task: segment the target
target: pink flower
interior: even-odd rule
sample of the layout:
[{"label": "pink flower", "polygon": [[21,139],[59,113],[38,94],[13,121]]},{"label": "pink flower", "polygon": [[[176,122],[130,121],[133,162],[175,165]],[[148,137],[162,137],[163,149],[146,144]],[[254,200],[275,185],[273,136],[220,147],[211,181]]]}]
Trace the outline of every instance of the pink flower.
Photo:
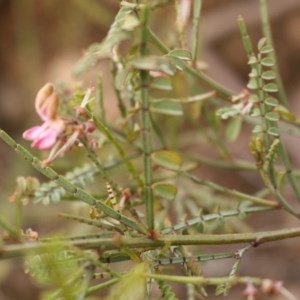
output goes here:
[{"label": "pink flower", "polygon": [[42,150],[47,149],[53,147],[57,140],[57,138],[64,129],[65,125],[63,120],[57,117],[57,111],[59,100],[58,95],[55,93],[53,85],[51,83],[47,83],[38,91],[35,101],[35,107],[36,111],[44,123],[39,126],[35,126],[27,130],[23,134],[23,138],[33,141],[31,146]]}]

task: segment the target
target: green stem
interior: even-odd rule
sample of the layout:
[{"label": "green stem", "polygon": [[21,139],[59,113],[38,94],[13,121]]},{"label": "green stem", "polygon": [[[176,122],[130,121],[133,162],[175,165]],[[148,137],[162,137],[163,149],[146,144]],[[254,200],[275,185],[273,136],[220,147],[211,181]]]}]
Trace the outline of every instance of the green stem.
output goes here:
[{"label": "green stem", "polygon": [[106,112],[104,104],[103,91],[103,83],[102,78],[103,77],[99,76],[96,83],[95,98],[96,101],[94,102],[98,103],[100,111],[100,117],[104,124],[105,122],[106,124]]},{"label": "green stem", "polygon": [[257,167],[252,163],[245,160],[228,161],[212,159],[198,155],[196,156],[198,157],[190,156],[186,158],[190,160],[201,164],[202,165],[217,168],[233,170],[238,171],[248,171],[255,172],[257,171]]},{"label": "green stem", "polygon": [[121,92],[117,86],[117,76],[120,68],[123,68],[123,66],[120,60],[116,50],[113,56],[112,63],[112,72],[111,70],[114,80],[114,90],[116,94],[117,97],[118,107],[120,111],[122,117],[125,118],[127,113],[126,105],[125,104],[122,98]]},{"label": "green stem", "polygon": [[101,220],[94,220],[90,218],[80,217],[82,216],[76,216],[68,214],[63,213],[59,213],[58,216],[59,217],[66,219],[72,220],[78,222],[93,226],[110,231],[116,231],[120,233],[120,234],[124,234],[123,230],[118,227],[111,225],[108,223],[104,222]]},{"label": "green stem", "polygon": [[270,200],[267,200],[263,199],[253,196],[234,190],[221,186],[215,183],[208,180],[199,179],[199,178],[195,176],[188,173],[181,173],[183,176],[190,179],[196,183],[202,185],[206,186],[214,190],[230,196],[233,196],[235,200],[250,201],[257,204],[258,204],[275,208],[279,208],[279,207],[278,203]]},{"label": "green stem", "polygon": [[93,278],[95,270],[95,267],[92,265],[89,266],[85,268],[85,272],[83,280],[83,288],[77,296],[76,300],[85,300],[88,290],[90,284]]},{"label": "green stem", "polygon": [[247,208],[242,208],[234,209],[226,211],[221,211],[217,213],[210,214],[204,215],[187,220],[181,223],[175,225],[171,227],[163,229],[161,232],[163,234],[167,234],[176,231],[181,230],[194,225],[201,223],[203,224],[210,221],[217,220],[221,218],[227,218],[235,216],[242,216],[250,213],[263,212],[268,211],[272,209],[271,207],[245,207]]},{"label": "green stem", "polygon": [[125,150],[122,147],[118,141],[113,135],[110,131],[94,114],[89,111],[88,110],[88,114],[89,118],[93,119],[94,123],[99,130],[103,132],[108,139],[115,147],[118,151],[125,165],[132,176],[140,186],[143,186],[143,182],[137,172],[134,166],[131,161],[126,154]]},{"label": "green stem", "polygon": [[192,37],[192,62],[194,67],[196,67],[197,58],[198,54],[199,36],[199,27],[200,19],[202,4],[202,0],[194,0],[193,7],[193,18]]},{"label": "green stem", "polygon": [[277,188],[270,184],[265,183],[267,184],[266,185],[274,196],[275,196],[277,200],[284,209],[288,212],[293,215],[297,218],[300,219],[300,213],[295,210],[287,201],[285,198],[280,192]]},{"label": "green stem", "polygon": [[[264,36],[267,40],[268,44],[272,46],[273,50],[274,49],[274,45],[271,30],[268,11],[267,4],[267,0],[260,0],[260,12],[262,24],[262,29]],[[278,93],[281,103],[287,107],[289,106],[288,100],[286,95],[284,87],[279,70],[275,52],[273,52],[270,54],[275,63],[273,67],[273,68],[277,75],[276,78],[276,83],[279,89]]]},{"label": "green stem", "polygon": [[90,147],[88,144],[88,141],[84,138],[80,140],[83,144],[88,154],[88,156],[93,162],[96,166],[100,174],[104,179],[105,181],[109,183],[115,193],[119,193],[117,185],[113,180],[108,174],[106,171],[105,167],[104,167],[99,158],[96,154]]},{"label": "green stem", "polygon": [[228,283],[232,285],[235,284],[246,284],[250,282],[255,284],[257,285],[261,284],[262,280],[261,278],[257,277],[214,277],[192,276],[194,277],[188,276],[167,275],[153,274],[147,274],[146,276],[153,279],[166,281],[170,281],[174,282],[187,284],[190,283],[200,285],[219,285]]},{"label": "green stem", "polygon": [[[148,228],[149,232],[154,229],[154,209],[152,185],[152,165],[151,161],[152,145],[152,138],[151,134],[152,130],[151,117],[149,106],[150,108],[149,85],[149,72],[144,70],[140,70],[141,88],[141,107],[142,129],[142,136],[143,150],[144,178],[145,182],[144,186],[143,191],[144,200],[146,208],[146,216]],[[141,39],[141,45],[140,52],[141,56],[146,56],[148,53],[148,47],[147,43],[148,33],[147,27],[149,15],[149,8],[146,4],[141,12],[141,20],[143,25]]]},{"label": "green stem", "polygon": [[[228,90],[218,83],[203,73],[196,69],[186,64],[184,66],[184,71],[185,71],[192,76],[199,80],[206,85],[216,91],[217,95],[222,98],[226,100],[230,100],[233,94],[234,93]],[[148,38],[163,54],[168,54],[171,50],[166,46],[164,44],[150,28],[147,28],[147,32]]]},{"label": "green stem", "polygon": [[[291,238],[300,237],[300,227],[284,229],[270,231],[245,233],[231,234],[211,234],[189,235],[168,235],[160,236],[159,240],[154,240],[147,238],[137,238],[126,236],[119,237],[117,243],[113,236],[109,238],[95,238],[70,241],[65,243],[66,247],[77,247],[83,249],[95,249],[108,251],[120,249],[120,245],[131,249],[136,248],[149,250],[169,246],[196,245],[223,245],[230,244],[251,243],[255,247],[265,243]],[[28,242],[28,243],[9,245],[4,245],[0,246],[0,259],[12,258],[45,251],[49,251],[49,245],[45,242]],[[57,241],[60,246],[62,241]],[[55,246],[55,242],[50,243]]]},{"label": "green stem", "polygon": [[96,199],[84,190],[80,188],[73,184],[63,176],[59,174],[50,167],[44,165],[40,160],[33,156],[30,152],[20,145],[13,139],[4,131],[0,129],[0,138],[11,147],[26,160],[29,161],[36,170],[48,178],[56,182],[67,191],[72,194],[77,198],[81,200],[91,206],[95,206],[108,216],[133,229],[139,231],[137,232],[146,233],[137,223],[130,219],[120,214],[108,206],[101,202],[96,200]]},{"label": "green stem", "polygon": [[244,47],[247,53],[248,57],[248,59],[250,55],[254,54],[254,51],[251,40],[248,34],[246,26],[244,19],[241,15],[239,15],[237,20],[239,29],[241,34]]},{"label": "green stem", "polygon": [[299,204],[300,202],[300,195],[299,184],[295,177],[290,160],[287,152],[282,141],[281,141],[279,145],[279,149],[278,150],[281,160],[282,160],[285,167],[288,178],[288,179],[296,197],[296,198]]},{"label": "green stem", "polygon": [[15,238],[19,238],[20,236],[20,232],[19,232],[11,226],[3,219],[2,219],[0,215],[0,228],[4,230],[8,233],[10,237]]},{"label": "green stem", "polygon": [[88,295],[92,293],[96,292],[112,285],[116,283],[121,279],[119,278],[115,278],[110,280],[109,280],[103,283],[93,286],[89,288],[88,287],[87,294]]}]

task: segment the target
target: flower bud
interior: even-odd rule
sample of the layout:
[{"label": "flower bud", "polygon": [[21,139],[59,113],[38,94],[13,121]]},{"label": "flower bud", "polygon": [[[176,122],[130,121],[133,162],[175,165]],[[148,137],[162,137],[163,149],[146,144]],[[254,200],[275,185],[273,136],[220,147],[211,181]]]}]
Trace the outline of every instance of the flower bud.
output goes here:
[{"label": "flower bud", "polygon": [[283,285],[282,281],[274,281],[270,279],[264,279],[262,283],[261,288],[262,292],[266,294],[267,295],[279,295],[281,292]]},{"label": "flower bud", "polygon": [[244,295],[247,300],[252,300],[256,299],[257,293],[258,295],[258,291],[257,288],[253,285],[254,284],[250,282],[248,283],[247,283],[246,287],[243,292],[243,297]]},{"label": "flower bud", "polygon": [[56,118],[57,111],[59,102],[59,98],[57,94],[55,93],[54,88],[52,83],[46,83],[38,92],[35,101],[35,107],[37,112],[42,120],[44,121],[48,120],[52,120]]}]

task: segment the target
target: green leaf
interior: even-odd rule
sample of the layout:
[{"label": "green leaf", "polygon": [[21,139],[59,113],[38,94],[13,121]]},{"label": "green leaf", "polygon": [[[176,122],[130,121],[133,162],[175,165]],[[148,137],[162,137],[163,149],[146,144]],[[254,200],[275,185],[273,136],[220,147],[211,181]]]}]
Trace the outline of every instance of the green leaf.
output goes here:
[{"label": "green leaf", "polygon": [[275,127],[270,127],[267,131],[268,134],[273,136],[278,137],[280,134],[279,128]]},{"label": "green leaf", "polygon": [[188,50],[182,49],[175,49],[171,51],[168,54],[168,56],[173,56],[179,58],[179,59],[188,61],[192,60],[192,56],[190,52]]},{"label": "green leaf", "polygon": [[280,105],[278,105],[275,109],[276,112],[279,113],[280,116],[285,120],[290,121],[292,122],[297,120],[297,117],[292,113],[284,107]]},{"label": "green leaf", "polygon": [[278,100],[274,98],[270,97],[266,99],[265,100],[265,104],[272,107],[277,107],[278,105]]},{"label": "green leaf", "polygon": [[240,114],[240,109],[238,109],[234,107],[230,106],[232,107],[225,107],[218,109],[219,110],[215,113],[223,119],[225,120],[231,117],[233,117]]},{"label": "green leaf", "polygon": [[265,54],[267,54],[273,52],[273,48],[269,45],[264,46],[261,50],[260,48],[260,53]]},{"label": "green leaf", "polygon": [[265,66],[266,67],[270,67],[274,66],[275,62],[274,62],[273,58],[269,57],[266,57],[261,60],[261,65]]},{"label": "green leaf", "polygon": [[265,37],[264,37],[260,39],[258,43],[258,50],[260,50],[265,46],[267,41]]},{"label": "green leaf", "polygon": [[160,99],[158,100],[152,101],[150,105],[150,111],[154,113],[159,113],[167,115],[178,116],[182,116],[183,114],[182,104],[180,103],[175,99]]},{"label": "green leaf", "polygon": [[252,68],[254,69],[251,70],[251,73],[249,75],[250,78],[254,78],[258,77],[258,73],[257,69]]},{"label": "green leaf", "polygon": [[177,57],[173,56],[168,56],[173,63],[179,71],[183,71],[185,68],[185,62]]},{"label": "green leaf", "polygon": [[260,110],[258,107],[254,107],[252,110],[251,115],[250,113],[251,117],[257,117],[261,115],[261,111]]},{"label": "green leaf", "polygon": [[247,83],[247,88],[253,90],[255,90],[259,88],[258,81],[256,78],[251,78],[248,84]]},{"label": "green leaf", "polygon": [[249,98],[249,102],[256,103],[260,102],[260,101],[257,95],[256,94],[252,94]]},{"label": "green leaf", "polygon": [[271,71],[266,71],[262,73],[261,77],[265,80],[272,80],[276,78],[276,73],[274,71],[270,70]]},{"label": "green leaf", "polygon": [[159,166],[168,169],[178,171],[180,168],[182,164],[182,159],[180,155],[177,152],[165,150],[160,150],[162,151],[159,151],[152,153],[151,157],[153,162]]},{"label": "green leaf", "polygon": [[151,56],[142,57],[138,59],[133,60],[130,64],[130,67],[141,70],[152,70],[159,71],[171,76],[175,74],[176,72],[176,67],[173,63],[171,59],[170,59],[166,56],[161,56],[149,55]]},{"label": "green leaf", "polygon": [[175,197],[177,193],[177,187],[174,185],[170,183],[166,182],[157,182],[152,185],[153,190],[156,195],[166,199],[169,200],[173,200]]},{"label": "green leaf", "polygon": [[262,133],[263,131],[263,129],[260,125],[256,125],[252,131],[252,133],[257,134],[258,133]]},{"label": "green leaf", "polygon": [[151,87],[155,89],[166,91],[171,91],[173,88],[172,82],[171,82],[170,78],[166,77],[157,77],[159,78],[154,78],[151,84]]},{"label": "green leaf", "polygon": [[274,112],[268,112],[265,116],[266,119],[273,122],[278,122],[280,118],[278,113]]},{"label": "green leaf", "polygon": [[254,55],[250,57],[248,61],[248,64],[253,65],[251,64],[255,64],[259,61],[257,59]]},{"label": "green leaf", "polygon": [[232,142],[236,140],[238,137],[242,127],[242,118],[238,117],[240,118],[235,118],[231,120],[228,124],[226,128],[225,133],[227,139]]},{"label": "green leaf", "polygon": [[274,83],[270,83],[265,85],[264,84],[263,89],[265,92],[274,93],[278,91],[278,88],[276,84]]}]

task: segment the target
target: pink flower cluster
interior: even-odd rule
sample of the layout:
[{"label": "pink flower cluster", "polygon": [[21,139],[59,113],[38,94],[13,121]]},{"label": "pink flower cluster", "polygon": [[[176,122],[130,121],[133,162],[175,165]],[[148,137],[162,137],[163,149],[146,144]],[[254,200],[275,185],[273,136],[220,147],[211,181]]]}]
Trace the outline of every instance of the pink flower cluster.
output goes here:
[{"label": "pink flower cluster", "polygon": [[57,116],[57,113],[59,101],[58,95],[55,93],[53,85],[51,83],[47,83],[38,91],[35,101],[35,107],[36,111],[41,119],[44,123],[41,125],[33,127],[27,130],[23,134],[23,138],[32,141],[31,146],[42,150],[52,148],[56,142],[58,137],[63,131],[65,127],[64,121]]},{"label": "pink flower cluster", "polygon": [[35,108],[37,113],[43,122],[41,125],[32,127],[23,133],[23,137],[28,140],[32,141],[31,146],[40,150],[51,149],[49,156],[43,163],[47,165],[51,163],[57,157],[65,154],[75,144],[80,145],[81,140],[85,140],[94,151],[97,147],[97,140],[88,134],[92,133],[95,129],[94,121],[87,118],[87,111],[85,107],[90,100],[92,89],[88,89],[83,99],[80,107],[75,107],[76,117],[68,118],[63,118],[58,115],[59,98],[51,83],[47,83],[38,91],[35,101]]}]

